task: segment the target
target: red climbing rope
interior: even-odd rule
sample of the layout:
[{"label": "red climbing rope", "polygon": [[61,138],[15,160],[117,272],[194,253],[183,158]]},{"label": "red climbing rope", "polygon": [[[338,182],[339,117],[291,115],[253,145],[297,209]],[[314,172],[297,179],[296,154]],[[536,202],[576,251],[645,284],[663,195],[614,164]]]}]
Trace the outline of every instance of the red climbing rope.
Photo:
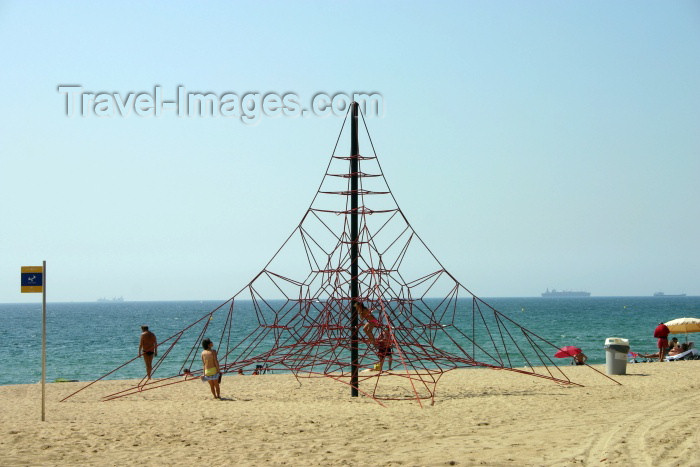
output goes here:
[{"label": "red climbing rope", "polygon": [[[372,155],[342,155],[334,150],[320,186],[302,220],[261,272],[225,303],[160,344],[153,379],[102,397],[109,400],[198,379],[198,351],[202,338],[216,329],[222,372],[290,372],[299,379],[322,377],[351,385],[351,346],[358,345],[360,371],[357,387],[359,393],[376,400],[434,400],[438,382],[444,373],[458,368],[477,367],[506,370],[568,384],[574,384],[549,356],[558,346],[517,324],[470,292],[445,269],[413,229],[390,191],[368,132]],[[354,345],[349,311],[355,299],[363,302],[377,323],[366,329],[367,320],[360,322],[359,336],[368,338]],[[351,246],[359,247],[358,266],[359,297],[350,297]],[[178,373],[155,377],[167,359],[181,362]],[[359,215],[359,237],[354,242],[349,235],[350,215]],[[351,209],[349,199],[352,194],[359,196],[359,207]],[[350,160],[362,165],[362,170],[349,171]],[[349,182],[355,175],[360,187],[353,191]],[[114,375],[135,358],[97,380]]]}]

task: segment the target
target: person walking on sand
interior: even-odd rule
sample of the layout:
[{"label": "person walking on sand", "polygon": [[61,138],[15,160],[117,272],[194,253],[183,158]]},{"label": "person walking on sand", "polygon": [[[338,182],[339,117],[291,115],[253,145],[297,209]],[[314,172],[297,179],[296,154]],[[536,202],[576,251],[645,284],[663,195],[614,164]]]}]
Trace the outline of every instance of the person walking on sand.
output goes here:
[{"label": "person walking on sand", "polygon": [[140,338],[138,353],[139,357],[143,356],[148,379],[151,379],[152,367],[152,361],[154,356],[157,356],[157,340],[155,334],[149,331],[148,326],[142,324],[141,328],[142,332]]},{"label": "person walking on sand", "polygon": [[220,399],[220,387],[219,383],[220,379],[220,368],[217,353],[213,348],[213,344],[211,340],[206,337],[202,342],[203,351],[201,355],[204,371],[202,378],[203,381],[208,381],[212,393],[215,399]]}]

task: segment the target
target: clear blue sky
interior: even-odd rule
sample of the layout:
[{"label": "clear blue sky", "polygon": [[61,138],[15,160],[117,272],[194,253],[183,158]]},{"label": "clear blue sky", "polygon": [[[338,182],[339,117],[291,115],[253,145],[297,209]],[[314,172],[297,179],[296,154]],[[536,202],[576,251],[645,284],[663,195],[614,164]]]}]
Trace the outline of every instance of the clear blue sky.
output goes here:
[{"label": "clear blue sky", "polygon": [[129,3],[0,1],[0,302],[38,301],[38,295],[19,294],[20,266],[48,262],[49,301],[86,301],[122,295],[128,300],[224,299],[234,294],[256,274],[297,224],[317,188],[341,126],[342,117],[262,118],[252,126],[233,118],[179,118],[173,112],[157,117],[66,117],[65,98],[56,88],[63,83],[81,85],[85,91],[120,93],[150,92],[159,84],[170,99],[181,84],[189,91],[296,93],[303,101],[318,92],[379,92],[384,97],[384,115],[367,120],[384,172],[407,218],[448,270],[478,296],[534,296],[548,288],[589,290],[594,295],[650,295],[656,291],[700,295],[700,5],[697,1],[477,2],[137,2]]}]

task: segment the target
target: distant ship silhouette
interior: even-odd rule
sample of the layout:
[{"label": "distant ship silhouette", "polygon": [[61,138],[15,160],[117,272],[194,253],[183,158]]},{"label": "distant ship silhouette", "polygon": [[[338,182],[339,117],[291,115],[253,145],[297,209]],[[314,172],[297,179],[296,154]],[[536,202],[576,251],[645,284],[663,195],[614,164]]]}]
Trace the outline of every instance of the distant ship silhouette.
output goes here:
[{"label": "distant ship silhouette", "polygon": [[97,302],[124,302],[124,298],[121,296],[119,297],[115,297],[111,299],[108,299],[104,297],[98,299]]},{"label": "distant ship silhouette", "polygon": [[550,290],[548,289],[540,295],[543,297],[590,297],[590,292],[582,291],[558,291],[555,289]]}]

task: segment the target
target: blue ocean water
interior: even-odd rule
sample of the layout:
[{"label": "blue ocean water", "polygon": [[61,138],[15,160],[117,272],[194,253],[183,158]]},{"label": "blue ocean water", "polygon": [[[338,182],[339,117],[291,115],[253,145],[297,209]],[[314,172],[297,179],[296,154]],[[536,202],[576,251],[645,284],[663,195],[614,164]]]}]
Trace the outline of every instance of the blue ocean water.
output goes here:
[{"label": "blue ocean water", "polygon": [[[129,302],[51,303],[47,304],[47,382],[60,378],[88,381],[94,380],[136,356],[141,324],[148,324],[161,341],[173,335],[221,304],[216,301],[184,301],[180,302]],[[608,337],[621,337],[629,339],[633,351],[655,352],[655,340],[651,334],[658,323],[685,316],[700,317],[700,297],[591,297],[587,298],[492,298],[485,301],[514,321],[558,346],[573,345],[582,348],[589,358],[589,363],[605,363],[604,341]],[[0,385],[34,383],[41,380],[41,304],[0,304]],[[251,302],[237,302],[237,329],[255,324],[255,315]],[[120,371],[119,378],[142,378],[143,366],[139,362]],[[164,373],[178,371],[182,358],[175,358],[171,368],[163,368]]]}]

